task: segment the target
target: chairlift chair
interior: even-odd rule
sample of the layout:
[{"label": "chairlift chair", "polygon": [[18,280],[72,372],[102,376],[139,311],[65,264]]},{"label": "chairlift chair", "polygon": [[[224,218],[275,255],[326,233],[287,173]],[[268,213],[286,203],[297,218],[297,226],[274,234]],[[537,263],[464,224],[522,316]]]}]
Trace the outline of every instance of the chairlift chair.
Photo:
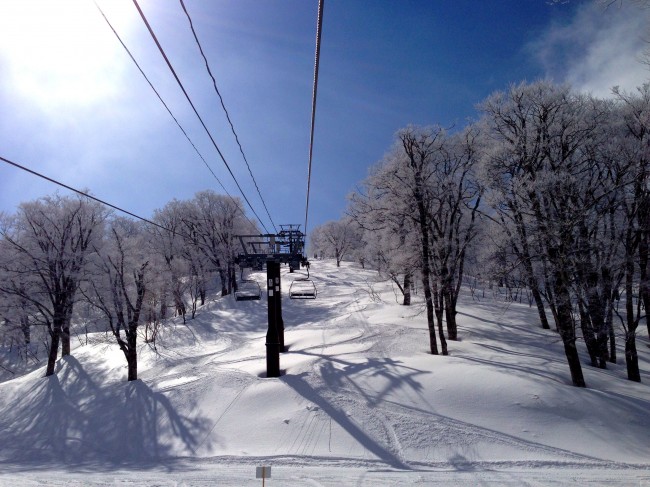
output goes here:
[{"label": "chairlift chair", "polygon": [[316,299],[317,295],[317,289],[314,283],[311,279],[307,278],[298,278],[293,281],[290,286],[289,291],[289,295],[290,299]]},{"label": "chairlift chair", "polygon": [[256,281],[250,280],[245,280],[241,281],[238,289],[234,293],[236,301],[241,301],[260,300],[262,294],[260,285]]}]

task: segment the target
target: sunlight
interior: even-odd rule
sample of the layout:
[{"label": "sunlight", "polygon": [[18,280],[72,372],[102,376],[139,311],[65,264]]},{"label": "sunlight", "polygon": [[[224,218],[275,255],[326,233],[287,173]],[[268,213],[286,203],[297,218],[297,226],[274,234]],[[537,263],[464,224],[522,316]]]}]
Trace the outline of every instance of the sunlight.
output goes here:
[{"label": "sunlight", "polygon": [[[62,1],[32,0],[10,1],[0,1],[0,61],[4,67],[0,76],[9,77],[1,80],[8,92],[27,98],[33,103],[47,110],[63,105],[85,107],[115,93],[124,64],[122,49],[91,0],[68,0]],[[99,3],[116,27],[124,29],[132,22],[135,11],[131,2],[122,0]]]}]

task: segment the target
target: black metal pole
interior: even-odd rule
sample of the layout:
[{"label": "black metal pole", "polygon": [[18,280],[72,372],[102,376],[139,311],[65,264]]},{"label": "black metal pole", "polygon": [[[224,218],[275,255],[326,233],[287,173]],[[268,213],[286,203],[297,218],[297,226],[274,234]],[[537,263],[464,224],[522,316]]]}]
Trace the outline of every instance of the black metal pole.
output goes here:
[{"label": "black metal pole", "polygon": [[267,261],[267,285],[268,307],[268,329],[266,339],[266,351],[267,377],[280,377],[280,363],[279,354],[281,349],[279,337],[278,306],[279,284],[276,287],[276,278],[278,283],[280,278],[280,262]]},{"label": "black metal pole", "polygon": [[281,282],[281,278],[279,270],[276,279],[275,297],[276,299],[276,320],[278,331],[278,335],[280,347],[280,352],[283,353],[287,350],[285,348],[284,329],[284,325],[282,313],[282,305]]}]

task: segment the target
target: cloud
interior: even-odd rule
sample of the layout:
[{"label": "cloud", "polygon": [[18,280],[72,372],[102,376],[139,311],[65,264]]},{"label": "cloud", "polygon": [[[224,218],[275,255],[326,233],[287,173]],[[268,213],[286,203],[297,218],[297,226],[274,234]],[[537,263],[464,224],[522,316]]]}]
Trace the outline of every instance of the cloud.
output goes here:
[{"label": "cloud", "polygon": [[547,77],[559,82],[569,82],[574,88],[602,97],[611,96],[612,87],[617,86],[631,90],[650,80],[649,52],[650,46],[650,7],[645,7],[634,2],[628,1],[614,3],[607,6],[602,2],[590,2],[580,5],[576,10],[574,17],[567,23],[562,24],[556,23],[547,29],[540,38],[529,46],[531,51],[543,68]]}]

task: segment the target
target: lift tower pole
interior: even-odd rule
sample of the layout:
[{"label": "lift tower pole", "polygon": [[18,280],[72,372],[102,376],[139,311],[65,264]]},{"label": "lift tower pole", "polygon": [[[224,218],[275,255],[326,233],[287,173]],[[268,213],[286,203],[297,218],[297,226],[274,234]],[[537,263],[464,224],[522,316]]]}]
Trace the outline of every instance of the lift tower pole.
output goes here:
[{"label": "lift tower pole", "polygon": [[281,264],[288,264],[291,271],[300,269],[302,265],[308,268],[309,263],[304,254],[304,235],[300,230],[300,224],[281,225],[282,230],[277,234],[251,235],[239,235],[238,237],[242,245],[242,251],[236,259],[236,263],[242,268],[250,268],[261,270],[266,263],[267,269],[268,327],[266,342],[267,377],[280,377],[279,354],[286,351],[284,337],[284,324],[282,314],[281,285],[280,268]]},{"label": "lift tower pole", "polygon": [[281,344],[280,339],[281,315],[281,311],[278,305],[281,299],[280,284],[280,263],[268,259],[267,264],[267,285],[268,307],[268,328],[266,338],[266,353],[267,377],[280,377],[280,358]]}]

